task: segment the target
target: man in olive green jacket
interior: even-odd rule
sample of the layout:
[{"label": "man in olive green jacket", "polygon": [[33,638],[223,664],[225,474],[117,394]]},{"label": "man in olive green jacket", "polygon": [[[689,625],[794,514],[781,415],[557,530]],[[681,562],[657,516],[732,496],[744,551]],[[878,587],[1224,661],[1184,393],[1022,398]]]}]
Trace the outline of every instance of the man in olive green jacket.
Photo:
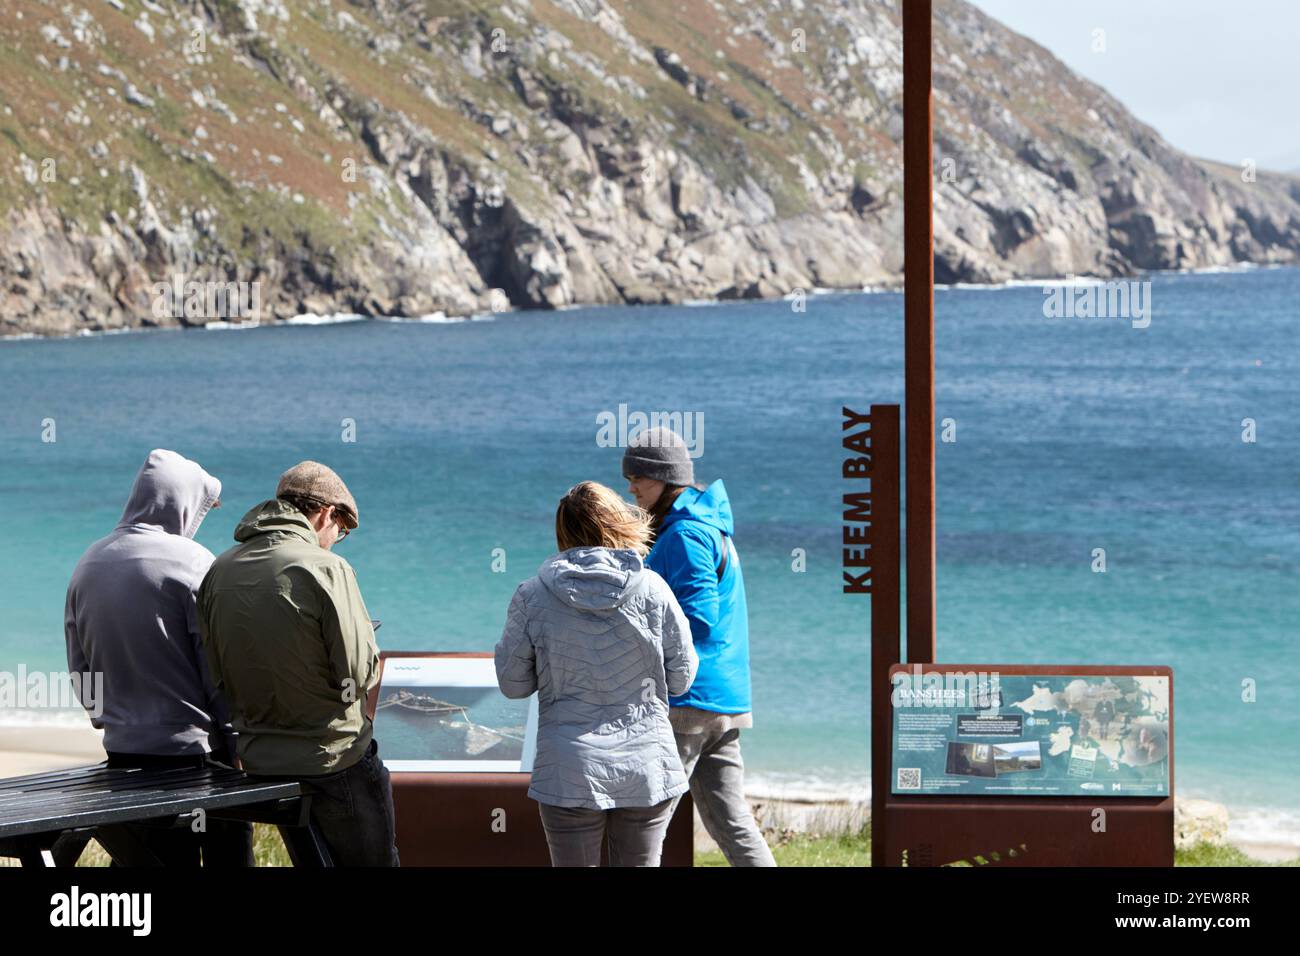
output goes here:
[{"label": "man in olive green jacket", "polygon": [[329,550],[359,524],[356,502],[340,478],[323,464],[305,461],[283,474],[275,497],[252,508],[238,524],[234,536],[238,544],[216,558],[197,592],[200,629],[212,679],[229,706],[241,767],[251,775],[297,778],[312,785],[312,817],[336,865],[398,865],[389,772],[382,765],[365,708],[367,697],[378,681],[379,663],[372,624],[350,564]]}]

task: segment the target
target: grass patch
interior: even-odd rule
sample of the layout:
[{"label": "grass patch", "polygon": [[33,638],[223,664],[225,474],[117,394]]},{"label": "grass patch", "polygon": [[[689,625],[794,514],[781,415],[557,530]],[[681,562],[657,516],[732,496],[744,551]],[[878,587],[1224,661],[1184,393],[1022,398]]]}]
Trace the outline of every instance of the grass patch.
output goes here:
[{"label": "grass patch", "polygon": [[[871,833],[868,825],[855,834],[828,837],[812,835],[795,837],[772,847],[774,856],[779,866],[841,866],[871,866]],[[1175,853],[1175,867],[1295,867],[1300,866],[1300,857],[1281,863],[1269,863],[1256,860],[1234,847],[1202,843]],[[718,867],[728,865],[720,851],[696,852],[695,864],[701,867]]]},{"label": "grass patch", "polygon": [[[778,865],[784,867],[863,867],[871,865],[871,842],[870,827],[866,826],[856,833],[833,836],[798,836],[772,844],[772,851]],[[724,867],[728,865],[722,853],[716,850],[695,853],[695,866],[700,867]]]},{"label": "grass patch", "polygon": [[[871,835],[869,825],[857,832],[838,836],[796,835],[775,842],[771,848],[778,865],[784,867],[862,867],[871,865]],[[1268,863],[1255,860],[1234,847],[1203,844],[1175,852],[1175,867],[1300,867],[1300,857],[1280,863]],[[254,824],[254,852],[257,865],[263,867],[287,867],[292,864],[277,831],[269,825]],[[109,856],[93,840],[77,864],[84,867],[107,867]],[[698,867],[726,867],[727,863],[720,851],[696,852],[694,864]],[[15,860],[0,860],[0,865],[15,865]]]},{"label": "grass patch", "polygon": [[1258,867],[1300,867],[1300,857],[1277,863],[1268,863],[1253,859],[1235,847],[1214,845],[1206,843],[1200,843],[1188,849],[1176,851],[1176,866],[1197,867],[1237,867],[1241,866]]}]

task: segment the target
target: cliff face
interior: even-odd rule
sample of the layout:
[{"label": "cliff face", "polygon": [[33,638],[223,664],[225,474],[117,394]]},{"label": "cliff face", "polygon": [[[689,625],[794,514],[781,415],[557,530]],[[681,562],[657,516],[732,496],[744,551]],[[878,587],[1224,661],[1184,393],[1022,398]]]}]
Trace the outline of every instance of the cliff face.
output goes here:
[{"label": "cliff face", "polygon": [[[229,315],[158,309],[158,282],[257,282],[265,319],[305,312],[419,315],[591,303],[772,296],[800,289],[892,283],[901,275],[901,34],[897,2],[771,0],[109,0],[66,3],[10,0],[0,16],[0,335],[212,321]],[[974,281],[1280,261],[1300,258],[1300,179],[1261,172],[1247,183],[1239,171],[1180,155],[1100,89],[1074,75],[1050,54],[958,0],[939,0],[935,36],[936,269],[939,281]]]}]

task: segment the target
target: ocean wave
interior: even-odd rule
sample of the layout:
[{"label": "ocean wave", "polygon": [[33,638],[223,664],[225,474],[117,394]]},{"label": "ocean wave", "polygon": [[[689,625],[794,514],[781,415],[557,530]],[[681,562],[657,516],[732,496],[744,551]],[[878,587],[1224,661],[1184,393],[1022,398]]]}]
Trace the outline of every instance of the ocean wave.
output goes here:
[{"label": "ocean wave", "polygon": [[1258,263],[1240,262],[1231,265],[1178,269],[1160,269],[1146,270],[1136,276],[1120,276],[1104,278],[1090,275],[1035,278],[1016,278],[994,283],[977,283],[963,282],[935,285],[935,291],[1000,291],[1008,289],[1088,286],[1119,282],[1138,281],[1155,276],[1236,274],[1240,273],[1295,268],[1293,263]]},{"label": "ocean wave", "polygon": [[[1015,287],[1008,283],[970,283],[960,282],[948,284],[935,284],[934,288],[935,292],[944,291],[1002,291]],[[1051,280],[1043,280],[1045,284]]]},{"label": "ocean wave", "polygon": [[677,304],[684,307],[699,308],[751,304],[756,304],[795,300],[800,292],[806,296],[845,296],[866,294],[871,295],[903,292],[901,286],[880,286],[865,284],[857,288],[849,287],[840,288],[832,287],[812,287],[808,289],[793,290],[774,298],[764,299],[732,299],[704,298],[686,299]]},{"label": "ocean wave", "polygon": [[1274,844],[1294,849],[1300,856],[1300,813],[1289,809],[1256,807],[1229,807],[1229,825],[1228,838],[1230,843],[1263,844]]},{"label": "ocean wave", "polygon": [[206,331],[220,331],[250,329],[259,327],[261,324],[259,320],[233,322],[226,320],[215,320],[204,323],[203,328]]},{"label": "ocean wave", "polygon": [[372,317],[356,313],[341,313],[323,314],[303,313],[281,320],[275,324],[282,325],[323,325],[340,324],[367,321]]},{"label": "ocean wave", "polygon": [[1103,285],[1108,282],[1131,281],[1123,279],[1106,279],[1094,276],[1067,276],[1063,277],[1048,277],[1036,279],[1012,279],[996,283],[969,283],[963,282],[948,284],[935,284],[935,291],[1000,291],[1030,288],[1040,289],[1060,286],[1065,287],[1082,287]]},{"label": "ocean wave", "polygon": [[1178,269],[1174,270],[1164,270],[1176,274],[1195,275],[1230,274],[1251,271],[1263,268],[1270,268],[1277,267],[1277,264],[1266,264],[1262,266],[1256,263],[1246,262],[1240,262],[1228,265]]},{"label": "ocean wave", "polygon": [[856,803],[869,801],[871,792],[869,777],[848,777],[838,774],[810,774],[794,772],[746,773],[745,791],[747,796],[756,798],[777,799],[799,802],[838,803]]},{"label": "ocean wave", "polygon": [[[377,321],[382,322],[410,324],[452,324],[470,321],[491,321],[496,317],[492,312],[450,317],[441,311],[417,316],[370,316],[357,313],[342,313],[322,314],[302,313],[284,319],[268,321],[255,320],[237,321],[218,319],[192,326],[164,326],[130,327],[99,330],[83,329],[64,334],[42,335],[27,332],[0,335],[0,342],[44,340],[91,339],[108,336],[187,331],[229,332],[280,326],[319,326]],[[567,308],[583,308],[586,306],[573,306]]]},{"label": "ocean wave", "polygon": [[466,316],[460,316],[448,317],[445,312],[437,311],[437,312],[416,316],[378,316],[375,321],[397,324],[438,324],[463,322],[468,320]]},{"label": "ocean wave", "polygon": [[80,329],[74,334],[79,337],[95,337],[128,334],[139,330],[132,328],[124,328],[116,328],[100,330],[94,330]]},{"label": "ocean wave", "polygon": [[90,732],[96,732],[90,727],[86,711],[79,709],[58,709],[0,708],[0,729],[49,727],[60,728],[85,729]]}]

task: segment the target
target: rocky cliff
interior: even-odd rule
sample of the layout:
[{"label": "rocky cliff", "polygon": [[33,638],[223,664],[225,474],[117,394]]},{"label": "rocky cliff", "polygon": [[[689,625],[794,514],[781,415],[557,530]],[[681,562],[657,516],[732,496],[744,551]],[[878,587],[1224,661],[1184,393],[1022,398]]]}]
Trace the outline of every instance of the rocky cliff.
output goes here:
[{"label": "rocky cliff", "polygon": [[[264,319],[306,312],[414,315],[599,303],[772,296],[814,288],[896,283],[901,273],[901,38],[898,2],[772,0],[6,0],[0,23],[0,334],[50,334],[230,318],[204,309],[158,310],[159,282],[256,283]],[[1105,92],[961,0],[938,0],[935,37],[936,270],[939,281],[995,282],[1006,279],[1284,261],[1300,257],[1300,179],[1197,161],[1173,149]]]}]

